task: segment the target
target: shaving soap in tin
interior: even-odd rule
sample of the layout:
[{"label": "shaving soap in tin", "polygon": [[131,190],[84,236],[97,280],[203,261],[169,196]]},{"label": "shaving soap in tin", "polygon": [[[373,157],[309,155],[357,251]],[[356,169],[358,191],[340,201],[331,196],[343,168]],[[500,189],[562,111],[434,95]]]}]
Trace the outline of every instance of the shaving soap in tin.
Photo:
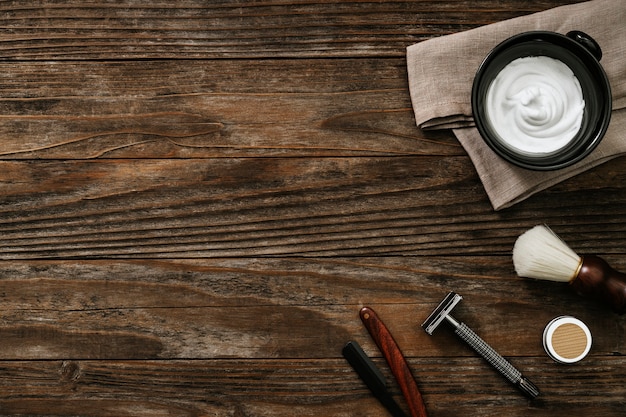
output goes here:
[{"label": "shaving soap in tin", "polygon": [[571,364],[581,360],[589,353],[592,343],[592,336],[587,326],[580,320],[570,316],[560,316],[552,320],[546,327],[543,334],[543,341],[544,349],[551,358],[557,362]]}]

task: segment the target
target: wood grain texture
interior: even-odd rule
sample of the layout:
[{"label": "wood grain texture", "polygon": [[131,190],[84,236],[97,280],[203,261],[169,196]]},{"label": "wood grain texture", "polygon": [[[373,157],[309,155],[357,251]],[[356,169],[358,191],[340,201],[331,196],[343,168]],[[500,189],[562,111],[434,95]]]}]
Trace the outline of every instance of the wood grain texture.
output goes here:
[{"label": "wood grain texture", "polygon": [[344,59],[273,60],[73,62],[36,62],[17,65],[8,63],[0,64],[0,134],[4,139],[0,145],[0,159],[175,158],[303,156],[434,155],[464,155],[463,150],[450,134],[421,132],[416,126],[412,113],[404,60]]},{"label": "wood grain texture", "polygon": [[36,5],[26,1],[4,2],[0,10],[5,31],[0,47],[0,57],[14,60],[70,59],[77,60],[108,59],[179,59],[295,57],[356,56],[403,56],[406,45],[424,40],[572,2],[563,0],[536,0],[520,2],[478,1],[391,1],[379,2],[341,1],[288,2],[283,1],[209,2],[194,0],[152,2],[148,5],[136,0],[126,0],[113,5],[94,1],[71,2],[43,2]]},{"label": "wood grain texture", "polygon": [[[365,258],[245,258],[115,261],[4,261],[0,263],[0,291],[3,350],[0,359],[101,359],[326,358],[336,358],[347,341],[354,338],[371,354],[378,350],[358,318],[360,308],[367,304],[377,311],[407,357],[476,356],[444,326],[430,337],[419,326],[451,288],[465,298],[455,311],[455,317],[470,326],[505,357],[544,356],[541,341],[542,328],[555,316],[567,312],[578,317],[589,325],[594,337],[592,355],[611,356],[624,354],[625,335],[620,330],[626,317],[613,314],[603,305],[579,296],[563,284],[523,279],[515,275],[510,259],[503,257],[387,257]],[[626,267],[624,263],[616,260],[615,267]]]},{"label": "wood grain texture", "polygon": [[[249,415],[288,415],[296,409],[309,416],[321,414],[382,416],[386,414],[339,354],[343,342],[356,338],[382,369],[396,398],[401,393],[375,344],[357,318],[362,304],[374,305],[402,349],[422,391],[429,415],[473,414],[478,407],[485,416],[506,412],[523,416],[530,404],[448,330],[443,327],[430,337],[418,327],[451,285],[465,297],[456,310],[457,318],[468,323],[542,389],[543,397],[530,405],[536,415],[556,415],[563,410],[618,416],[623,405],[623,376],[624,317],[614,315],[600,305],[581,298],[560,284],[516,278],[505,257],[460,256],[449,258],[407,257],[308,259],[233,259],[157,261],[26,261],[1,263],[2,326],[1,401],[3,415],[48,415],[46,409],[55,409],[55,415],[227,415],[237,412]],[[573,368],[555,364],[542,352],[540,335],[544,324],[565,310],[588,323],[595,339],[591,354]],[[450,395],[466,400],[450,403]],[[616,267],[626,266],[616,259]]]},{"label": "wood grain texture", "polygon": [[[382,417],[387,414],[340,354],[346,341],[357,340],[385,374],[395,399],[406,408],[401,392],[357,312],[366,304],[376,310],[394,335],[421,390],[430,417],[485,416],[622,417],[626,395],[624,316],[612,314],[603,304],[578,296],[567,285],[517,278],[510,254],[517,235],[538,223],[547,223],[578,252],[599,254],[618,270],[626,271],[626,167],[620,158],[559,184],[507,210],[493,212],[468,156],[450,132],[423,132],[415,126],[407,84],[405,49],[413,43],[577,1],[556,0],[354,1],[181,1],[173,2],[9,1],[0,4],[0,416],[214,416],[225,417],[298,416]],[[529,402],[444,327],[428,337],[419,325],[450,289],[465,297],[454,312],[541,388],[542,398]],[[589,357],[567,368],[548,359],[540,343],[544,325],[561,313],[576,316],[589,326],[595,340]]]},{"label": "wood grain texture", "polygon": [[[626,179],[626,169],[618,160],[557,186],[507,211],[494,213],[468,159],[464,157],[415,156],[411,157],[330,158],[158,159],[141,160],[133,159],[92,161],[0,161],[0,190],[4,198],[0,209],[0,258],[9,259],[122,257],[133,258],[169,258],[243,256],[334,256],[403,254],[408,255],[509,254],[519,234],[538,223],[547,223],[579,253],[623,252],[626,190],[614,186]],[[585,231],[593,224],[594,233]]]},{"label": "wood grain texture", "polygon": [[[50,409],[57,415],[111,416],[115,415],[156,416],[252,415],[257,416],[288,415],[293,412],[312,417],[326,413],[337,416],[386,416],[386,412],[371,395],[345,361],[337,359],[321,361],[296,361],[283,360],[226,361],[108,361],[0,362],[4,395],[9,398],[2,400],[3,415],[50,415]],[[623,376],[624,360],[618,357],[590,360],[590,365],[572,370],[546,362],[544,366],[550,370],[541,381],[549,396],[560,400],[537,401],[530,404],[514,390],[502,385],[499,379],[494,379],[481,362],[475,359],[450,360],[428,359],[411,360],[409,364],[419,372],[421,379],[428,382],[423,390],[430,415],[451,417],[464,414],[496,417],[503,412],[515,417],[525,416],[530,411],[536,415],[557,415],[566,411],[575,415],[579,412],[591,415],[598,412],[598,401],[603,404],[601,411],[608,417],[620,416],[623,410],[624,387],[618,384],[601,383],[595,377],[599,372]],[[567,390],[555,380],[572,377],[594,381],[593,385]],[[607,393],[602,397],[591,397],[588,390],[592,388]],[[535,361],[522,360],[522,364],[527,367]],[[468,399],[464,401],[449,401],[451,397]],[[395,396],[400,395],[394,385]],[[465,375],[462,380],[454,375]]]}]

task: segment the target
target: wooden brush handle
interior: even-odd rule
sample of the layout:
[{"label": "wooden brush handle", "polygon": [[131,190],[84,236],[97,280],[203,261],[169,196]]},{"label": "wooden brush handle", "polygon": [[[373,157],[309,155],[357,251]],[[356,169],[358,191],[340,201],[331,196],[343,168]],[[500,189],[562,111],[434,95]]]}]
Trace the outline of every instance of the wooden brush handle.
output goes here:
[{"label": "wooden brush handle", "polygon": [[589,255],[583,257],[581,268],[576,278],[570,282],[572,286],[579,294],[593,296],[609,304],[615,312],[622,314],[626,312],[626,274],[619,272],[614,269],[604,260],[597,256]]},{"label": "wooden brush handle", "polygon": [[412,417],[427,417],[427,413],[425,407],[421,394],[405,359],[391,334],[372,308],[364,307],[360,311],[360,318],[384,356],[393,374],[399,385],[404,397],[408,403],[410,412]]}]

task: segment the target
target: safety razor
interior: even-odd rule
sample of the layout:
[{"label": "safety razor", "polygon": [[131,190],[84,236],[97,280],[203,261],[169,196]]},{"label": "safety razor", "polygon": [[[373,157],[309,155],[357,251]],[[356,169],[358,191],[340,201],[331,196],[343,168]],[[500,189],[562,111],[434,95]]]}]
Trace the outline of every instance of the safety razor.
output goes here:
[{"label": "safety razor", "polygon": [[435,329],[444,321],[448,322],[454,329],[455,334],[464,341],[475,351],[497,370],[509,381],[520,389],[524,394],[532,399],[539,395],[539,391],[537,387],[522,375],[523,374],[499,354],[465,324],[456,320],[451,316],[451,312],[462,299],[462,297],[454,292],[450,292],[433,312],[429,316],[422,325],[427,334],[432,335]]}]

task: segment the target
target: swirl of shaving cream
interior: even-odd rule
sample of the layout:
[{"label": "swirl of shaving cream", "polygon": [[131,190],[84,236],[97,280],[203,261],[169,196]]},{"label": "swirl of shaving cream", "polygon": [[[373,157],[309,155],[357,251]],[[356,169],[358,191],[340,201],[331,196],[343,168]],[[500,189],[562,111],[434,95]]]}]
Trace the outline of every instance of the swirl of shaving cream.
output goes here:
[{"label": "swirl of shaving cream", "polygon": [[581,126],[585,104],[580,83],[570,68],[561,61],[547,56],[536,56],[515,59],[501,70],[488,88],[486,99],[486,111],[489,122],[499,137],[510,147],[516,150],[531,154],[545,154],[554,152],[564,147],[574,138]]}]

